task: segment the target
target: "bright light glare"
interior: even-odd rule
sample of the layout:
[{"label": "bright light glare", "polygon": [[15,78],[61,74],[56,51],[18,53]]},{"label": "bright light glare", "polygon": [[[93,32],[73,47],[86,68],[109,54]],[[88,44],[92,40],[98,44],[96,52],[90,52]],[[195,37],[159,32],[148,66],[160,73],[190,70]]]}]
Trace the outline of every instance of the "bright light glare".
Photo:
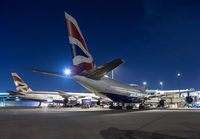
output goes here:
[{"label": "bright light glare", "polygon": [[143,82],[143,85],[146,85],[147,83],[148,82]]},{"label": "bright light glare", "polygon": [[71,73],[70,69],[65,69],[64,73],[67,75],[70,75]]}]

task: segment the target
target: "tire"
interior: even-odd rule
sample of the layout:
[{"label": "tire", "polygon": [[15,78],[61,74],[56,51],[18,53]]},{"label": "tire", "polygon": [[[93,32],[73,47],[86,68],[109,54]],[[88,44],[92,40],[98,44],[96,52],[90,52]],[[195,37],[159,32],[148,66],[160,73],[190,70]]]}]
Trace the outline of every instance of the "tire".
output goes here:
[{"label": "tire", "polygon": [[139,107],[139,110],[145,110],[145,106],[141,104]]},{"label": "tire", "polygon": [[129,110],[133,109],[133,106],[126,106],[126,109]]}]

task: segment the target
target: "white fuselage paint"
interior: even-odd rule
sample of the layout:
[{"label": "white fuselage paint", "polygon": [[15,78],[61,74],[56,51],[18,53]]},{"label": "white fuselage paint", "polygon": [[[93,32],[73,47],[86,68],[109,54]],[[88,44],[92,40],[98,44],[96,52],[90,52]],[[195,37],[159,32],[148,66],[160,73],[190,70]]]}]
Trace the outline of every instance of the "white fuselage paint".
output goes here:
[{"label": "white fuselage paint", "polygon": [[84,76],[77,75],[73,76],[73,79],[79,83],[81,85],[90,91],[100,96],[101,97],[107,97],[102,93],[109,93],[117,95],[127,96],[128,97],[133,97],[142,98],[147,95],[146,94],[145,90],[141,87],[137,85],[132,86],[128,84],[123,83],[112,79],[108,77],[103,77],[99,80],[94,80],[86,77]]},{"label": "white fuselage paint", "polygon": [[31,91],[27,92],[24,92],[24,95],[15,95],[21,98],[36,100],[45,101],[49,99],[60,101],[62,101],[65,99],[61,96],[60,96],[58,92],[54,92],[40,91]]},{"label": "white fuselage paint", "polygon": [[62,102],[63,101],[64,103],[64,99],[67,98],[71,97],[78,98],[84,98],[91,99],[93,98],[98,99],[99,97],[92,93],[88,93],[82,92],[84,93],[76,92],[64,92],[65,94],[60,95],[59,92],[55,92],[41,91],[28,91],[30,92],[26,92],[22,93],[25,95],[14,95],[21,98],[36,100],[41,101],[45,101],[49,99],[56,101]]}]

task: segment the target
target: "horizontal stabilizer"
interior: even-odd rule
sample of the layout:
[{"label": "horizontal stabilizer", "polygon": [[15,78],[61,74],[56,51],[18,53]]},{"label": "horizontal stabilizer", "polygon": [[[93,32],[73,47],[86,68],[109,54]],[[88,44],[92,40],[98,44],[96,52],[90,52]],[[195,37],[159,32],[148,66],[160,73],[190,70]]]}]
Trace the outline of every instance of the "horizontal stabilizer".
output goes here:
[{"label": "horizontal stabilizer", "polygon": [[81,75],[83,75],[89,78],[98,80],[102,77],[107,74],[114,69],[123,63],[125,62],[121,59],[117,59],[115,60],[114,60],[110,62],[103,65],[97,67],[90,71],[81,73]]},{"label": "horizontal stabilizer", "polygon": [[23,95],[25,94],[14,91],[10,90],[6,90],[6,92],[7,92],[11,95]]},{"label": "horizontal stabilizer", "polygon": [[60,73],[54,72],[52,72],[40,70],[27,68],[24,68],[24,69],[35,72],[39,72],[45,74],[54,75],[55,76],[66,77],[66,75]]}]

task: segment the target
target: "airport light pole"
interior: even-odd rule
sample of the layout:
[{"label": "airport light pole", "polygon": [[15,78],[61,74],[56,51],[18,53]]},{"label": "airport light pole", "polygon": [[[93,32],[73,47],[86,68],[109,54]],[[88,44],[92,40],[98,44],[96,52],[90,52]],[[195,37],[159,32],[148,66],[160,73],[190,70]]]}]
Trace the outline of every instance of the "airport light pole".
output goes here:
[{"label": "airport light pole", "polygon": [[164,82],[160,81],[161,91],[163,88],[163,83]]},{"label": "airport light pole", "polygon": [[145,81],[144,80],[143,84],[145,91],[146,89],[147,82]]},{"label": "airport light pole", "polygon": [[181,74],[179,72],[177,75],[178,80],[179,92],[179,97],[180,95],[180,80]]}]

